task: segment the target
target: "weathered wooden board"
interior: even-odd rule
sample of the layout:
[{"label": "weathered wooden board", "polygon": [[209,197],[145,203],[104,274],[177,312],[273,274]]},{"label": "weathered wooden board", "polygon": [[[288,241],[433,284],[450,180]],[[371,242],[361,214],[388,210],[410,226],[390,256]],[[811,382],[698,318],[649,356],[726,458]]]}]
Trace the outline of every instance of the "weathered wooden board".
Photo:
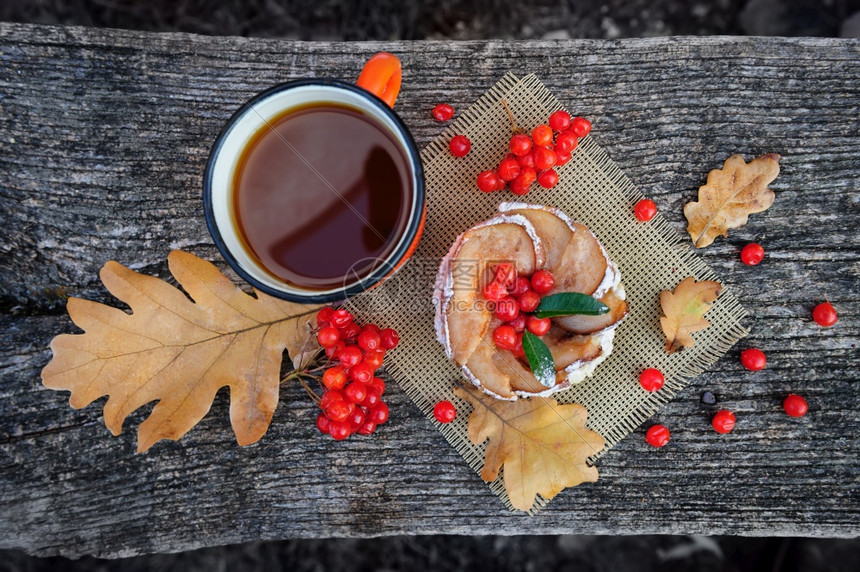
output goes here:
[{"label": "weathered wooden board", "polygon": [[[852,40],[729,38],[673,38],[621,41],[423,43],[304,43],[11,25],[0,27],[0,545],[42,554],[118,556],[271,538],[434,533],[667,533],[852,536],[860,533],[858,355],[860,274],[860,42]],[[179,443],[162,442],[145,455],[134,455],[135,414],[121,438],[111,438],[96,406],[72,411],[64,395],[43,389],[38,378],[53,335],[75,329],[62,310],[66,295],[112,301],[97,279],[98,268],[110,258],[164,278],[168,250],[179,247],[219,262],[201,215],[201,178],[210,143],[239,103],[274,83],[308,75],[354,79],[367,56],[383,48],[399,55],[405,67],[404,86],[397,108],[422,146],[441,131],[428,110],[443,100],[462,110],[506,72],[537,73],[566,106],[594,120],[594,137],[682,232],[682,206],[730,153],[783,155],[775,206],[702,253],[752,313],[750,343],[768,352],[769,368],[753,375],[740,368],[737,348],[662,411],[658,418],[674,429],[672,444],[661,451],[645,446],[640,430],[600,460],[601,481],[564,492],[535,518],[509,513],[395,386],[391,390],[392,421],[375,438],[336,444],[315,434],[312,411],[299,388],[285,388],[269,434],[254,446],[238,448],[229,429],[226,394],[220,394],[210,415]],[[710,409],[698,400],[707,388],[740,417],[735,433],[720,437],[709,428]],[[810,321],[811,307],[826,294],[841,313],[838,326],[824,331]],[[782,414],[780,401],[789,390],[807,396],[812,412],[800,421]],[[762,241],[769,254],[759,267],[743,267],[736,253],[749,240]]]}]

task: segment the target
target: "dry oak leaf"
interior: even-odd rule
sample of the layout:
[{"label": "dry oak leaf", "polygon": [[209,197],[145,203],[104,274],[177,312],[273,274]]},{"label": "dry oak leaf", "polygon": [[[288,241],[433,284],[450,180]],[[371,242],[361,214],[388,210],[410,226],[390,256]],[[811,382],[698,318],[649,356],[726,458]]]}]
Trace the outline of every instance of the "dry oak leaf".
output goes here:
[{"label": "dry oak leaf", "polygon": [[695,344],[691,334],[703,330],[708,327],[709,323],[703,316],[709,310],[723,288],[718,282],[704,280],[697,283],[693,277],[687,277],[672,291],[665,290],[660,293],[660,303],[665,316],[661,318],[661,325],[667,340],[666,349],[667,353],[673,353],[685,347],[691,347]]},{"label": "dry oak leaf", "polygon": [[127,415],[149,402],[158,402],[138,429],[138,453],[146,450],[160,439],[178,440],[207,414],[220,387],[230,387],[230,421],[240,446],[256,442],[265,434],[278,401],[282,357],[285,347],[291,356],[307,355],[309,345],[317,342],[310,334],[310,323],[317,307],[293,303],[255,291],[256,298],[244,293],[210,263],[184,251],[172,251],[168,258],[170,271],[190,297],[162,280],[135,272],[113,261],[106,263],[99,274],[108,291],[131,307],[132,313],[87,300],[70,297],[67,307],[71,319],[86,333],[58,335],[50,342],[54,357],[41,373],[44,385],[50,389],[71,391],[70,403],[73,408],[83,408],[102,396],[109,396],[104,408],[105,425],[117,436]]},{"label": "dry oak leaf", "polygon": [[471,441],[479,445],[488,439],[481,477],[488,482],[495,480],[504,464],[504,485],[512,504],[516,509],[527,511],[532,507],[537,493],[549,500],[566,487],[573,487],[585,482],[594,482],[599,478],[597,469],[586,464],[587,459],[601,450],[606,443],[599,434],[585,428],[587,410],[580,404],[559,404],[552,398],[537,397],[509,402],[493,398],[473,387],[454,387],[455,394],[473,405],[473,411],[468,422],[468,434]]},{"label": "dry oak leaf", "polygon": [[716,169],[709,172],[706,184],[699,188],[698,202],[689,202],[684,207],[684,213],[688,222],[688,231],[696,248],[709,246],[718,235],[727,236],[728,229],[738,228],[746,224],[749,214],[762,212],[771,206],[775,197],[774,192],[766,187],[778,176],[780,156],[776,154],[765,154],[747,164],[740,155],[733,155],[726,160],[722,169]]}]

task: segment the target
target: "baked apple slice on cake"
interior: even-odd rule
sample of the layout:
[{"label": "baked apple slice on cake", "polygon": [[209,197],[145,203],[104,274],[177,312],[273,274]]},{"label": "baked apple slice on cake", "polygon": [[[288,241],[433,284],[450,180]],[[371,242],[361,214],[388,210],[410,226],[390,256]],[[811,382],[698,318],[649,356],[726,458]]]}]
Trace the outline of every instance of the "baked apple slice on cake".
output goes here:
[{"label": "baked apple slice on cake", "polygon": [[[556,208],[522,203],[502,203],[496,215],[459,235],[439,267],[434,294],[437,336],[447,355],[477,387],[500,399],[514,400],[521,396],[547,395],[585,379],[611,353],[615,327],[626,315],[628,309],[619,271],[591,231]],[[589,315],[569,315],[547,314],[543,303],[552,299],[557,305],[562,301],[591,299]],[[542,346],[546,360],[551,358],[555,376],[531,368],[535,344]],[[538,271],[544,279],[539,283],[526,280]],[[524,335],[529,343],[523,348]]]}]

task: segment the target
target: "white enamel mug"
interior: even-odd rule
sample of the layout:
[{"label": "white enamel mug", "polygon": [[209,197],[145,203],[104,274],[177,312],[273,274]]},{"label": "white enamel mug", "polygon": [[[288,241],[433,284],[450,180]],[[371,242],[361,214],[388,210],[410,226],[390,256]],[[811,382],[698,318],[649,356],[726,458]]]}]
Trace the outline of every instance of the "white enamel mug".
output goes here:
[{"label": "white enamel mug", "polygon": [[[392,54],[381,53],[373,57],[365,67],[356,85],[333,79],[304,79],[277,85],[256,96],[242,106],[230,119],[214,143],[204,176],[204,211],[207,224],[216,246],[229,264],[240,276],[262,292],[288,300],[305,303],[325,303],[338,301],[373,287],[397,270],[414,252],[422,233],[426,214],[423,173],[419,151],[409,131],[392,108],[400,85],[400,63]],[[406,224],[385,257],[377,261],[371,271],[364,276],[345,277],[342,286],[325,289],[308,289],[282,280],[262,266],[239,235],[235,222],[234,179],[243,151],[261,130],[270,128],[269,121],[286,113],[291,109],[330,104],[351,108],[369,116],[396,141],[408,163],[408,193],[411,200]],[[302,220],[290,220],[288,224],[301,225]],[[326,256],[322,250],[317,255]]]}]

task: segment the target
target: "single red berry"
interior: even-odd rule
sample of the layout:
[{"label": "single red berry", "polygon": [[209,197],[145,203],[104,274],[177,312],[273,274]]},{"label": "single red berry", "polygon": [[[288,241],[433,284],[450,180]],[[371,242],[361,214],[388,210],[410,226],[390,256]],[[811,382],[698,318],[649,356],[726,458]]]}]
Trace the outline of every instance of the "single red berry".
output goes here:
[{"label": "single red berry", "polygon": [[750,348],[741,352],[741,362],[745,368],[751,371],[760,371],[766,367],[766,355],[761,350],[754,348]]},{"label": "single red berry", "polygon": [[656,448],[664,447],[670,441],[670,432],[666,426],[658,424],[649,428],[646,432],[646,440],[648,444]]},{"label": "single red berry", "polygon": [[389,408],[385,402],[380,401],[375,407],[371,409],[368,415],[368,419],[378,425],[384,424],[388,420],[389,414]]},{"label": "single red berry", "polygon": [[531,286],[534,291],[541,295],[546,294],[551,291],[554,285],[554,278],[551,272],[542,268],[534,273],[531,278]]},{"label": "single red berry", "polygon": [[365,422],[366,416],[365,412],[361,408],[357,407],[350,413],[346,421],[349,427],[351,433],[356,432],[361,426]]},{"label": "single red berry", "polygon": [[366,351],[362,361],[374,372],[382,366],[384,359],[386,353],[384,349],[375,349]]},{"label": "single red berry", "polygon": [[495,280],[507,287],[513,285],[517,277],[516,269],[512,263],[500,263],[495,268]]},{"label": "single red berry", "polygon": [[654,218],[657,212],[657,207],[653,200],[647,199],[642,199],[637,202],[634,208],[634,214],[637,219],[642,222],[647,222]]},{"label": "single red berry", "polygon": [[316,320],[317,326],[321,329],[329,325],[331,325],[331,321],[334,310],[331,306],[326,306],[319,310],[316,316]]},{"label": "single red berry", "polygon": [[520,175],[512,181],[511,180],[509,187],[512,193],[519,196],[524,196],[530,191],[531,183],[524,178]]},{"label": "single red berry", "polygon": [[456,135],[449,141],[449,149],[453,156],[460,158],[464,157],[469,153],[471,146],[469,139],[463,135]]},{"label": "single red berry", "polygon": [[500,325],[493,332],[493,340],[496,346],[503,349],[512,350],[515,348],[516,344],[517,335],[513,327],[509,325]]},{"label": "single red berry", "polygon": [[557,132],[562,132],[569,128],[571,123],[571,117],[565,110],[559,110],[552,113],[549,117],[548,123],[553,130]]},{"label": "single red berry", "polygon": [[346,367],[351,367],[360,362],[363,356],[360,348],[356,345],[350,344],[343,348],[337,355],[337,359]]},{"label": "single red berry", "polygon": [[487,300],[498,301],[506,297],[508,292],[505,285],[495,280],[493,280],[485,285],[483,289],[483,295]]},{"label": "single red berry", "polygon": [[569,162],[571,158],[571,154],[570,151],[564,152],[559,154],[556,148],[557,155],[556,164],[557,167],[562,166]]},{"label": "single red berry", "polygon": [[537,180],[537,173],[535,169],[527,167],[523,168],[520,175],[527,184],[530,184]]},{"label": "single red berry", "polygon": [[515,332],[519,333],[525,330],[527,324],[527,320],[528,316],[522,312],[513,320],[507,322],[507,325],[513,328]]},{"label": "single red berry", "polygon": [[516,345],[512,351],[517,358],[523,358],[525,355],[522,341],[523,337],[523,333],[517,333],[517,340]]},{"label": "single red berry", "polygon": [[332,401],[326,408],[325,412],[328,418],[332,421],[345,421],[354,408],[354,405],[343,400]]},{"label": "single red berry", "polygon": [[508,296],[496,303],[495,312],[496,316],[506,323],[516,318],[520,311],[520,307],[519,304],[515,298]]},{"label": "single red berry", "polygon": [[386,328],[380,333],[382,347],[387,350],[394,349],[398,345],[399,341],[399,336],[396,330],[390,328]]},{"label": "single red berry", "polygon": [[584,137],[589,134],[592,125],[590,121],[582,117],[575,117],[571,123],[571,129],[574,134],[579,138]]},{"label": "single red berry", "polygon": [[361,328],[355,322],[351,322],[339,329],[342,338],[346,341],[353,341],[357,338],[361,331]]},{"label": "single red berry", "polygon": [[360,335],[366,332],[371,332],[377,335],[382,331],[376,324],[366,324],[361,327]]},{"label": "single red berry", "polygon": [[332,326],[326,326],[319,330],[317,337],[320,345],[325,348],[332,347],[336,345],[340,338],[340,331],[336,328]]},{"label": "single red berry", "polygon": [[345,401],[343,394],[340,390],[330,389],[323,392],[319,405],[322,410],[326,410],[330,404],[336,401]]},{"label": "single red berry", "polygon": [[364,350],[371,350],[378,349],[381,344],[381,338],[379,334],[371,330],[362,330],[357,337],[357,342],[360,348]]},{"label": "single red berry", "polygon": [[432,113],[433,117],[438,121],[443,122],[449,121],[453,117],[455,110],[451,105],[445,104],[438,104],[433,108]]},{"label": "single red berry", "polygon": [[554,151],[545,147],[535,147],[534,153],[535,155],[535,170],[540,171],[544,171],[555,165],[556,155]]},{"label": "single red berry", "polygon": [[541,146],[552,145],[553,141],[553,129],[548,125],[538,125],[532,132],[532,138],[534,145]]},{"label": "single red berry", "polygon": [[353,381],[346,386],[343,391],[346,400],[354,404],[361,404],[364,400],[367,394],[367,387],[366,383],[358,381]]},{"label": "single red berry", "polygon": [[541,298],[539,294],[533,290],[529,289],[518,297],[518,301],[520,306],[520,310],[524,312],[532,312],[536,310],[540,303]]},{"label": "single red berry", "polygon": [[346,421],[336,421],[332,420],[329,425],[329,433],[333,439],[339,441],[344,440],[349,437],[351,433],[349,425]]},{"label": "single red berry", "polygon": [[482,172],[478,175],[476,183],[480,191],[487,193],[496,191],[498,186],[499,178],[496,172],[491,170]]},{"label": "single red berry", "polygon": [[367,364],[363,362],[360,362],[348,369],[351,380],[363,383],[368,383],[373,377],[374,370]]},{"label": "single red berry", "polygon": [[377,333],[375,334],[380,334],[381,330],[377,325],[372,323],[367,323],[369,324],[364,325],[362,329],[362,331],[371,331]]},{"label": "single red berry", "polygon": [[733,429],[735,425],[736,419],[735,415],[731,411],[725,410],[720,410],[713,416],[712,423],[713,427],[718,433],[725,434],[730,433]]},{"label": "single red berry", "polygon": [[334,359],[335,355],[347,345],[344,341],[338,341],[335,345],[331,347],[325,348],[325,352],[326,356],[330,359]]},{"label": "single red berry", "polygon": [[453,404],[449,401],[439,401],[434,407],[433,413],[435,418],[439,423],[446,424],[452,422],[456,417],[456,410]]},{"label": "single red berry", "polygon": [[528,192],[532,183],[536,181],[537,175],[535,169],[531,168],[523,168],[521,172],[511,183],[511,191],[519,195],[524,195]]},{"label": "single red berry", "polygon": [[507,182],[502,179],[501,177],[497,177],[495,191],[500,191],[505,189],[507,185]]},{"label": "single red berry", "polygon": [[340,353],[347,347],[354,344],[347,343],[342,341],[337,343],[339,344],[336,346],[337,350],[333,355],[332,358],[334,360],[339,360],[340,358]]},{"label": "single red berry", "polygon": [[534,155],[535,169],[539,171],[543,171],[550,168],[555,164],[557,157],[556,153],[553,150],[542,147],[536,147],[534,150]]},{"label": "single red berry", "polygon": [[368,388],[374,390],[378,392],[381,397],[384,393],[386,388],[384,380],[378,377],[374,377],[368,385]]},{"label": "single red berry", "polygon": [[662,373],[659,369],[649,368],[642,371],[639,377],[639,381],[642,388],[649,392],[655,392],[659,390],[663,387],[665,379]]},{"label": "single red berry", "polygon": [[515,158],[521,168],[535,168],[534,153],[531,151],[521,156]]},{"label": "single red berry", "polygon": [[566,153],[570,153],[577,147],[578,137],[569,130],[559,133],[556,138],[555,149],[557,154]]},{"label": "single red berry", "polygon": [[333,366],[325,371],[322,378],[323,384],[327,389],[333,389],[337,390],[341,389],[346,385],[347,379],[347,369],[341,366]]},{"label": "single red berry", "polygon": [[500,178],[505,181],[511,181],[519,175],[521,171],[521,167],[517,160],[513,158],[504,158],[499,164],[497,171]]},{"label": "single red berry", "polygon": [[823,327],[830,327],[837,323],[838,319],[837,312],[829,301],[817,305],[813,311],[813,320],[819,325]]},{"label": "single red berry", "polygon": [[741,260],[745,265],[751,266],[759,264],[763,260],[765,252],[762,246],[756,243],[750,243],[743,247],[740,254]]},{"label": "single red berry", "polygon": [[358,335],[360,334],[362,330],[358,323],[354,322],[339,329],[341,334],[341,338],[348,343],[356,344]]},{"label": "single red berry", "polygon": [[551,320],[548,318],[538,318],[535,316],[529,316],[527,324],[527,329],[533,334],[537,336],[543,336],[549,331],[551,324]]},{"label": "single red berry", "polygon": [[379,402],[381,398],[381,394],[375,389],[368,386],[366,396],[360,406],[370,409],[376,406]]},{"label": "single red berry", "polygon": [[511,295],[518,296],[522,294],[531,288],[529,279],[523,276],[518,276],[516,280],[513,285],[509,288],[509,292]]},{"label": "single red berry", "polygon": [[342,308],[333,311],[331,315],[331,320],[332,324],[338,328],[342,328],[353,321],[354,317],[348,310]]},{"label": "single red berry", "polygon": [[802,396],[794,394],[789,394],[784,401],[783,404],[784,409],[787,414],[792,417],[803,417],[808,411],[808,405],[806,401]]},{"label": "single red berry", "polygon": [[548,189],[552,188],[557,185],[559,181],[559,177],[556,171],[552,169],[548,169],[539,175],[537,180],[539,185],[544,188]]},{"label": "single red berry", "polygon": [[365,423],[359,428],[357,432],[361,435],[369,436],[374,432],[376,428],[376,424],[371,421],[365,421]]},{"label": "single red berry", "polygon": [[526,154],[532,149],[533,143],[530,137],[524,134],[514,134],[510,140],[510,151],[517,156],[521,156]]},{"label": "single red berry", "polygon": [[325,434],[329,434],[329,427],[330,421],[326,415],[322,412],[317,415],[316,421],[316,426],[320,432],[320,433]]}]

